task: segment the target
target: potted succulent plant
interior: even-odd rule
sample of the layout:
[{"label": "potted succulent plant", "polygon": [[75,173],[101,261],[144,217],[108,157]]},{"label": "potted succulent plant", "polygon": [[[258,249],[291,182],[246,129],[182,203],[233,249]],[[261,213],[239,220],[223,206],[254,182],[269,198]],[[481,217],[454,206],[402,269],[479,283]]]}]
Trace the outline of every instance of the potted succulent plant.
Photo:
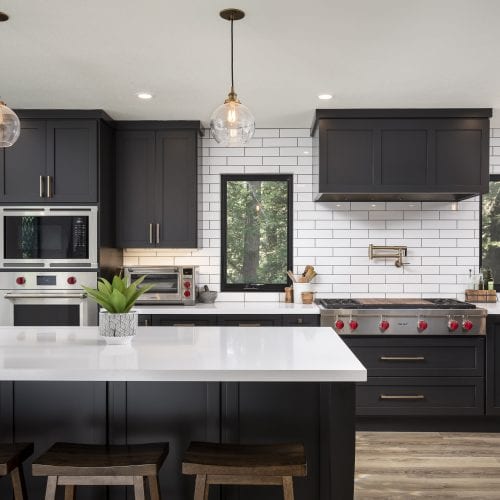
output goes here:
[{"label": "potted succulent plant", "polygon": [[83,287],[90,297],[98,303],[102,308],[99,315],[99,334],[110,344],[128,344],[137,333],[138,319],[138,314],[131,309],[139,297],[144,293],[151,289],[154,285],[146,285],[142,287],[138,287],[146,277],[145,274],[131,284],[126,277],[115,275],[110,283],[106,278],[99,278],[97,289],[87,287]]}]

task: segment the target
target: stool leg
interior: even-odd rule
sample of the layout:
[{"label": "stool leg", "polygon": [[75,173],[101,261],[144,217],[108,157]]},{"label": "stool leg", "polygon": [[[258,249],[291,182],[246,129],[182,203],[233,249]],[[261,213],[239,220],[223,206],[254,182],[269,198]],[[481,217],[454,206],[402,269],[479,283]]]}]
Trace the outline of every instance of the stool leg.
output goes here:
[{"label": "stool leg", "polygon": [[159,487],[158,480],[157,476],[148,476],[148,480],[150,499],[153,500],[159,500],[161,499]]},{"label": "stool leg", "polygon": [[75,494],[76,486],[74,485],[66,485],[65,488],[65,493],[64,500],[75,500]]},{"label": "stool leg", "polygon": [[195,491],[194,496],[194,500],[208,500],[209,486],[207,483],[207,476],[201,474],[196,476]]},{"label": "stool leg", "polygon": [[145,500],[144,487],[144,480],[143,476],[134,476],[133,484],[134,488],[134,496],[135,500]]},{"label": "stool leg", "polygon": [[284,500],[294,500],[293,481],[293,480],[292,476],[284,476],[282,477],[283,483],[283,492]]},{"label": "stool leg", "polygon": [[55,500],[56,496],[57,480],[57,476],[48,476],[47,479],[47,485],[45,497],[45,500]]},{"label": "stool leg", "polygon": [[10,474],[12,483],[14,498],[16,500],[27,500],[26,486],[23,472],[22,465],[12,470]]}]

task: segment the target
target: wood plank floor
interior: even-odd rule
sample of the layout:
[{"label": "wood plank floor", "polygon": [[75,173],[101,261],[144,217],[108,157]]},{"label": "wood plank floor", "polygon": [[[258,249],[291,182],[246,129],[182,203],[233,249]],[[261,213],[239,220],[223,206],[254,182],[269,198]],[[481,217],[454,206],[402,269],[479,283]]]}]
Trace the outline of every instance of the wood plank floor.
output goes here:
[{"label": "wood plank floor", "polygon": [[500,434],[482,433],[421,433],[357,432],[355,500],[374,499],[403,499],[414,498],[437,499],[500,499]]}]

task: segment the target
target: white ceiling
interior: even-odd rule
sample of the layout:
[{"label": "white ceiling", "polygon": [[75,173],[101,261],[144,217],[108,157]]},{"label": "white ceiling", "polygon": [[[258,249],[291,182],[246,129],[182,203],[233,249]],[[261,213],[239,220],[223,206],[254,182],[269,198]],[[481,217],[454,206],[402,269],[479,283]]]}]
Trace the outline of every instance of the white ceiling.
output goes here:
[{"label": "white ceiling", "polygon": [[[316,107],[500,107],[500,66],[499,62],[500,0],[213,0],[83,0],[0,0],[0,9],[12,17],[7,23],[0,23],[0,95],[13,108],[101,108],[117,119],[200,119],[207,123],[211,113],[224,99],[229,89],[229,24],[218,17],[221,8],[238,7],[247,12],[247,18],[235,23],[236,89],[240,98],[254,113],[257,127],[308,127]],[[149,101],[141,101],[134,96],[141,90],[149,90],[156,97]],[[317,99],[318,93],[332,93],[335,99],[325,102]]]}]

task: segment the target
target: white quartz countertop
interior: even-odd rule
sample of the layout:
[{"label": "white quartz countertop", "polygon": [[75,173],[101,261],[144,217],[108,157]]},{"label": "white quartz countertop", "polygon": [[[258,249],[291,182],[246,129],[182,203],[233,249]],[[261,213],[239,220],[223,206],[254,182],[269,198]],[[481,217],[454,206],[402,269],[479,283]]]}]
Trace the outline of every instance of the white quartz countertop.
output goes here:
[{"label": "white quartz countertop", "polygon": [[37,380],[50,381],[250,381],[358,382],[367,380],[366,369],[331,328],[321,327],[278,327],[266,328],[214,327],[141,327],[130,346],[108,346],[99,336],[97,327],[0,327],[0,380],[7,381]]},{"label": "white quartz countertop", "polygon": [[500,302],[495,302],[497,303],[477,303],[476,306],[485,309],[487,309],[489,315],[500,315]]},{"label": "white quartz countertop", "polygon": [[210,304],[197,303],[195,306],[173,305],[138,305],[133,308],[140,314],[182,314],[191,315],[200,314],[204,315],[209,314],[236,314],[240,315],[247,314],[255,315],[260,314],[319,314],[320,310],[319,306],[315,304],[305,304],[274,302],[217,302]]}]

